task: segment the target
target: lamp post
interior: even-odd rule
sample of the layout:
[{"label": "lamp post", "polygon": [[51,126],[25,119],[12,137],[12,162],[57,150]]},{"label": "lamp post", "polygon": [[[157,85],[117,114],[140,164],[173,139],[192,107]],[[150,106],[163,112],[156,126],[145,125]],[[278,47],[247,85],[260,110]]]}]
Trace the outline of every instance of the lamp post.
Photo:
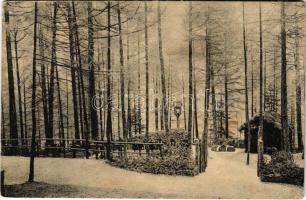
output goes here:
[{"label": "lamp post", "polygon": [[180,101],[176,101],[174,104],[174,112],[176,116],[177,120],[177,128],[179,128],[179,118],[181,114],[182,108],[182,103]]}]

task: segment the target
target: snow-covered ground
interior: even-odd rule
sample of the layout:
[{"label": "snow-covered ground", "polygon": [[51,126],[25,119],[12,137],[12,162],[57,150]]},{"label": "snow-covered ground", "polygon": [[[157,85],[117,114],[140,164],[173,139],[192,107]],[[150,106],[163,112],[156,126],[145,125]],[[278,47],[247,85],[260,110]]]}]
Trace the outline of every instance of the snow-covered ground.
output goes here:
[{"label": "snow-covered ground", "polygon": [[[144,194],[143,196],[149,198],[163,197],[182,198],[280,198],[303,198],[304,192],[302,187],[284,184],[268,183],[261,182],[256,175],[256,154],[251,155],[251,165],[245,166],[246,156],[241,150],[234,152],[209,152],[208,168],[206,172],[194,177],[171,176],[150,174],[134,172],[109,166],[103,160],[85,159],[45,158],[37,158],[35,161],[35,181],[53,184],[77,186],[77,187],[87,191],[82,193],[90,195],[90,190],[85,188],[97,188],[93,192],[101,189],[102,193],[96,193],[94,197],[106,197],[105,194],[109,197],[140,197]],[[5,184],[17,184],[26,182],[28,177],[29,158],[23,157],[7,157],[3,156],[1,165],[5,170]]]}]

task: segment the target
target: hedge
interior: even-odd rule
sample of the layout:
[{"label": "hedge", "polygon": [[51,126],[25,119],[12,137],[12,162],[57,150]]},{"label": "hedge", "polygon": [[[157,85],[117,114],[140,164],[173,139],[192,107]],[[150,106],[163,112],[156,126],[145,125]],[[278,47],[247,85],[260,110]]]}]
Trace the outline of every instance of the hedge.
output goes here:
[{"label": "hedge", "polygon": [[188,136],[185,131],[180,129],[172,130],[167,134],[164,132],[158,132],[150,135],[148,140],[144,136],[140,136],[130,140],[140,142],[161,142],[164,144],[163,149],[163,157],[156,155],[151,155],[137,156],[129,158],[114,158],[113,161],[109,162],[111,165],[127,169],[134,171],[150,173],[156,174],[177,175],[193,176],[198,174],[198,169],[194,161],[191,157],[191,150],[188,146]]}]

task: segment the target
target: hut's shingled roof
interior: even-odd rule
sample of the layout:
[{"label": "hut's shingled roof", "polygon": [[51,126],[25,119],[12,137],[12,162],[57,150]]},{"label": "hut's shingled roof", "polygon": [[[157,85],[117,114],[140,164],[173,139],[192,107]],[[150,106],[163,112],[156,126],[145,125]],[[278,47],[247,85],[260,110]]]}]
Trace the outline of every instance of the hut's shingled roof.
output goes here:
[{"label": "hut's shingled roof", "polygon": [[[264,115],[263,116],[264,124],[268,124],[274,128],[280,130],[281,130],[281,118],[280,114],[273,112],[266,112],[262,114]],[[250,119],[250,123],[251,127],[258,127],[260,122],[260,115],[258,114],[256,115]],[[244,130],[247,130],[247,122],[246,122],[242,124],[239,129],[240,132]]]}]

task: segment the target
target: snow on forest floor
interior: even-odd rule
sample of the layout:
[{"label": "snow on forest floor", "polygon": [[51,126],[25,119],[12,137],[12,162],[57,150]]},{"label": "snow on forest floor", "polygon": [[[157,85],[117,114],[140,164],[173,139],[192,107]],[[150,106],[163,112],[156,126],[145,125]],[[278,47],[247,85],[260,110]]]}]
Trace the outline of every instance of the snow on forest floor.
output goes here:
[{"label": "snow on forest floor", "polygon": [[[103,197],[156,198],[274,198],[302,198],[304,194],[303,187],[276,183],[265,183],[260,181],[256,174],[256,154],[251,155],[250,166],[245,166],[246,154],[239,150],[235,152],[209,152],[208,169],[207,167],[206,172],[194,177],[170,176],[134,172],[110,166],[102,160],[96,160],[57,158],[36,158],[35,163],[35,181],[40,182],[32,184],[26,183],[28,176],[29,158],[23,157],[12,157],[2,156],[2,167],[5,171],[5,184],[10,185],[12,190],[19,191],[19,195],[15,192],[15,196],[23,196],[21,191],[25,191],[26,196],[55,197]],[[18,183],[19,185],[11,186]]]}]

